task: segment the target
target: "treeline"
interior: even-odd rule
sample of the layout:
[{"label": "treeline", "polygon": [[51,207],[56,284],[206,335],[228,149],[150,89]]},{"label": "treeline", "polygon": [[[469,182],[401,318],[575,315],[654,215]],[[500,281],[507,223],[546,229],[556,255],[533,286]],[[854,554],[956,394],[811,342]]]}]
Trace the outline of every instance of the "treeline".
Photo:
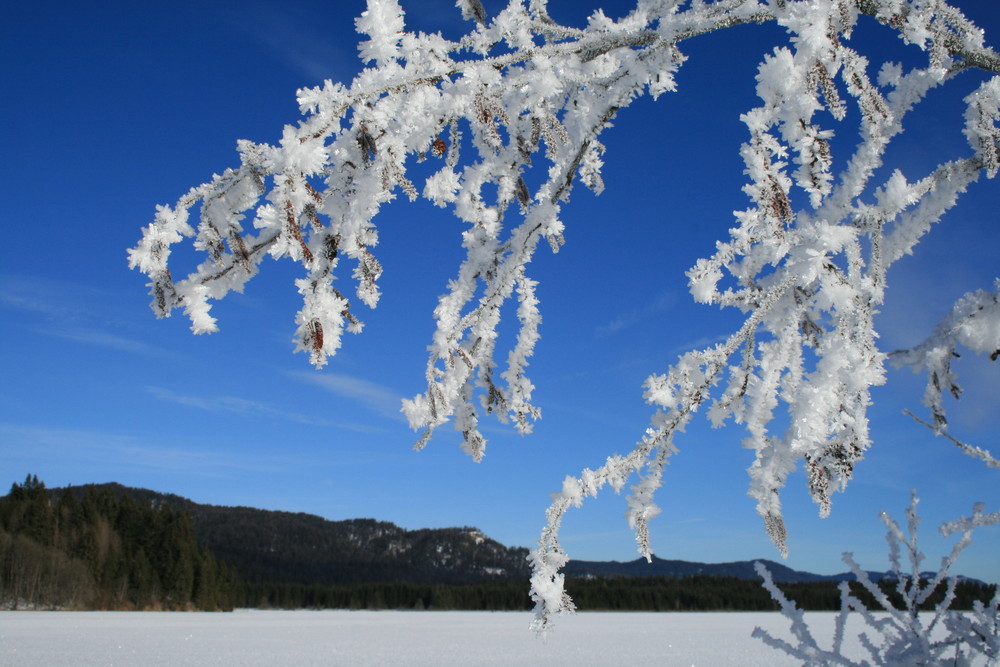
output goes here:
[{"label": "treeline", "polygon": [[[523,580],[454,584],[368,583],[326,585],[258,582],[241,586],[237,606],[288,609],[354,609],[522,611],[533,608]],[[661,577],[641,578],[567,578],[566,589],[580,611],[778,611],[778,606],[758,581],[720,576],[698,575],[680,578]],[[801,609],[809,611],[835,611],[840,609],[840,593],[837,581],[781,583],[782,592]],[[950,609],[968,611],[976,600],[986,603],[993,597],[997,586],[962,580],[957,584],[955,600]],[[882,609],[876,600],[856,582],[851,582],[850,591],[870,610]],[[879,585],[890,599],[900,605],[895,581],[883,580]],[[922,606],[931,610],[944,596],[943,586]]]},{"label": "treeline", "polygon": [[14,483],[9,494],[0,499],[0,606],[7,608],[30,607],[41,608],[98,609],[226,610],[232,608],[238,585],[226,567],[218,563],[211,551],[197,543],[190,514],[163,505],[158,507],[94,487],[86,487],[81,497],[67,491],[55,497],[36,476],[29,475],[23,484]]},{"label": "treeline", "polygon": [[[759,581],[732,577],[697,575],[680,578],[654,577],[650,578],[566,579],[566,589],[580,610],[601,611],[775,611],[779,608]],[[842,606],[838,581],[778,583],[787,598],[794,601],[799,609],[810,611],[837,611]],[[970,610],[976,600],[988,603],[996,592],[996,585],[964,580],[957,583],[954,601],[950,608],[956,610]],[[874,597],[857,582],[849,582],[850,592],[872,611],[883,609]],[[897,581],[885,579],[878,586],[897,607],[901,607],[901,598],[896,589]],[[920,608],[931,610],[946,595],[943,583]]]},{"label": "treeline", "polygon": [[485,611],[518,611],[529,610],[534,606],[528,595],[527,581],[500,581],[477,583],[451,583],[429,584],[392,582],[388,583],[308,584],[258,582],[241,586],[241,597],[237,606],[269,609],[339,609],[362,610],[462,610]]}]

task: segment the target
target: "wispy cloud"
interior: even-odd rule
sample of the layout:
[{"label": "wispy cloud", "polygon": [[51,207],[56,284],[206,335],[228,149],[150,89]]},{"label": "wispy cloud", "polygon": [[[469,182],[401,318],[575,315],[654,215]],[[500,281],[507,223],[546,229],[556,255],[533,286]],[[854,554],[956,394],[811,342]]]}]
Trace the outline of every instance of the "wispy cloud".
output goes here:
[{"label": "wispy cloud", "polygon": [[676,301],[675,295],[671,292],[663,292],[658,297],[639,308],[620,314],[609,322],[596,328],[596,337],[601,338],[615,334],[624,329],[637,324],[671,307]]},{"label": "wispy cloud", "polygon": [[309,415],[283,409],[260,401],[234,396],[199,396],[177,393],[161,387],[149,386],[145,389],[157,398],[190,408],[220,414],[226,414],[289,421],[309,426],[341,429],[358,433],[371,434],[384,433],[384,428],[362,421],[345,422],[315,417]]},{"label": "wispy cloud", "polygon": [[339,40],[333,39],[319,27],[316,18],[307,14],[307,10],[287,4],[279,10],[259,5],[248,5],[245,12],[227,14],[224,19],[267,48],[288,65],[302,74],[305,79],[302,85],[316,85],[327,79],[336,80],[346,78],[356,67],[354,41],[345,45]]},{"label": "wispy cloud", "polygon": [[672,525],[684,525],[696,523],[701,523],[707,520],[703,517],[699,517],[697,518],[691,518],[680,520],[676,520],[671,522]]},{"label": "wispy cloud", "polygon": [[125,352],[155,356],[162,356],[170,354],[161,348],[136,340],[105,332],[85,329],[70,329],[66,330],[55,330],[48,332],[54,336],[87,344],[119,350]]},{"label": "wispy cloud", "polygon": [[216,413],[226,413],[255,416],[287,420],[309,425],[324,426],[332,426],[330,422],[294,412],[279,409],[262,402],[233,396],[222,396],[208,397],[179,394],[160,387],[148,386],[145,390],[160,399],[188,407]]},{"label": "wispy cloud", "polygon": [[85,316],[88,308],[86,304],[95,298],[94,291],[75,284],[60,282],[35,276],[15,275],[2,275],[0,279],[0,304],[4,307],[51,317],[75,320]]},{"label": "wispy cloud", "polygon": [[362,379],[346,375],[326,372],[322,373],[298,371],[289,373],[290,376],[304,382],[317,385],[339,396],[359,402],[371,411],[383,417],[398,421],[404,420],[400,412],[401,398],[398,393],[384,386]]},{"label": "wispy cloud", "polygon": [[158,347],[112,331],[128,327],[113,311],[115,300],[108,294],[98,289],[64,281],[58,281],[32,276],[18,276],[0,275],[0,307],[21,312],[19,325],[42,334],[90,345],[120,350],[127,353],[161,356],[169,353]]},{"label": "wispy cloud", "polygon": [[[358,69],[357,43],[366,39],[365,35],[344,31],[343,12],[337,11],[333,19],[323,22],[335,14],[327,13],[318,17],[309,6],[286,3],[277,8],[271,8],[258,3],[245,5],[240,12],[228,12],[222,15],[223,19],[262,45],[303,76],[302,85],[317,85],[327,79],[349,81]],[[462,34],[469,28],[469,23],[461,19],[461,13],[453,4],[425,3],[417,11],[407,16],[407,30],[420,29]],[[358,2],[355,16],[363,12],[363,3]]]},{"label": "wispy cloud", "polygon": [[173,445],[160,446],[139,436],[107,430],[74,429],[0,422],[0,459],[6,468],[22,466],[43,459],[58,467],[69,468],[83,476],[116,474],[121,470],[155,470],[171,472],[184,471],[213,476],[234,471],[269,472],[285,461],[283,452],[272,456],[253,455],[242,452],[239,457],[223,451],[177,447]]}]

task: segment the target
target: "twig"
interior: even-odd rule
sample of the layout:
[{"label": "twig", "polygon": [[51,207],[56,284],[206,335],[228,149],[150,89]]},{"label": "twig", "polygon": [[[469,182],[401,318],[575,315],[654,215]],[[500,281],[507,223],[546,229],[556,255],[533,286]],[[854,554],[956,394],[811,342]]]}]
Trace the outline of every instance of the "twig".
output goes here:
[{"label": "twig", "polygon": [[986,450],[963,442],[945,432],[935,428],[930,424],[918,417],[910,411],[904,409],[903,413],[933,431],[935,435],[942,436],[950,440],[964,453],[974,458],[980,459],[989,467],[1000,470],[1000,461],[995,458]]}]

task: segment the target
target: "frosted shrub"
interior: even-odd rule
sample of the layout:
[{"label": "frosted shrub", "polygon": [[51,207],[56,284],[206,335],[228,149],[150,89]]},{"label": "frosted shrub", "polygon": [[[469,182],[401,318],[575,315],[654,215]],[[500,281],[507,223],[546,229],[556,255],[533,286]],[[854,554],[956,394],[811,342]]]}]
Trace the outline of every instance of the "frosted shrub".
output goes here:
[{"label": "frosted shrub", "polygon": [[[667,97],[675,91],[687,40],[745,24],[776,23],[786,34],[758,67],[759,106],[745,111],[746,141],[738,149],[745,163],[747,208],[738,212],[730,236],[686,273],[694,299],[742,312],[742,323],[718,345],[689,352],[645,382],[645,399],[655,408],[650,425],[630,450],[566,480],[554,498],[532,562],[538,629],[571,607],[560,570],[568,558],[558,539],[564,512],[606,487],[621,491],[633,476],[627,514],[642,554],[649,558],[648,522],[660,512],[654,499],[679,434],[700,407],[717,427],[731,420],[747,429],[744,446],[755,453],[748,489],[774,545],[785,554],[786,532],[779,495],[796,467],[806,468],[809,491],[825,517],[871,444],[867,414],[872,386],[884,384],[887,354],[878,348],[874,317],[885,296],[887,269],[913,249],[976,179],[995,177],[1000,165],[1000,58],[960,10],[938,0],[636,0],[635,9],[619,20],[596,10],[583,27],[559,25],[549,14],[546,0],[514,0],[492,17],[479,0],[457,0],[471,28],[460,39],[406,31],[404,12],[396,0],[369,0],[357,24],[363,70],[348,84],[330,82],[297,92],[303,120],[285,127],[277,145],[239,141],[239,165],[190,190],[171,206],[161,206],[129,256],[130,265],[148,275],[153,310],[162,318],[181,307],[196,334],[217,330],[211,303],[243,288],[269,257],[302,264],[295,341],[316,368],[325,365],[349,334],[363,331],[358,302],[373,309],[380,301],[377,212],[394,197],[424,198],[462,220],[464,259],[438,302],[423,392],[401,406],[423,447],[438,427],[452,422],[466,452],[478,462],[487,449],[479,421],[485,412],[527,434],[540,416],[527,370],[540,334],[541,312],[529,264],[540,246],[556,251],[572,238],[572,221],[563,220],[562,207],[578,182],[599,195],[605,148],[599,137],[638,96]],[[895,357],[928,376],[927,402],[936,432],[947,428],[942,396],[959,392],[948,354],[958,346],[993,357],[1000,355],[1000,283],[964,297],[926,343]],[[902,132],[905,117],[926,95],[960,77],[972,80],[974,90],[965,99],[964,142],[925,171],[885,163],[888,148]],[[874,62],[851,42],[858,23],[881,24],[885,39],[910,45],[912,63]],[[206,259],[185,277],[171,265],[171,247],[187,239]],[[497,353],[502,305],[516,301],[517,330],[505,358]],[[833,127],[841,137],[857,131],[857,144],[834,156]],[[413,161],[432,165],[424,183],[414,182]],[[608,246],[619,248],[623,231],[608,226]],[[345,266],[354,291],[342,289]]]},{"label": "frosted shrub", "polygon": [[[886,612],[875,613],[851,593],[847,582],[840,583],[841,603],[830,650],[822,648],[812,634],[802,612],[777,588],[766,566],[756,563],[757,572],[763,577],[765,587],[780,605],[782,614],[789,619],[795,644],[778,638],[757,627],[752,634],[770,646],[802,661],[803,665],[948,665],[997,664],[1000,659],[1000,588],[987,606],[977,600],[971,612],[951,611],[956,580],[949,572],[962,550],[970,544],[973,528],[1000,523],[1000,512],[983,515],[981,503],[975,506],[972,516],[942,525],[940,529],[945,536],[961,533],[949,556],[943,558],[938,572],[928,580],[922,579],[921,564],[925,556],[918,549],[917,530],[920,518],[917,513],[918,498],[914,493],[907,513],[908,523],[906,535],[889,515],[883,512],[881,518],[887,528],[892,579],[902,605],[896,605],[854,560],[852,554],[845,552],[843,559],[859,583]],[[856,612],[864,621],[868,630],[860,636],[862,646],[870,658],[855,661],[842,654],[845,626],[850,612]],[[930,613],[920,613],[921,607],[942,584],[946,587],[944,597]],[[900,544],[908,558],[907,570],[900,561]]]}]

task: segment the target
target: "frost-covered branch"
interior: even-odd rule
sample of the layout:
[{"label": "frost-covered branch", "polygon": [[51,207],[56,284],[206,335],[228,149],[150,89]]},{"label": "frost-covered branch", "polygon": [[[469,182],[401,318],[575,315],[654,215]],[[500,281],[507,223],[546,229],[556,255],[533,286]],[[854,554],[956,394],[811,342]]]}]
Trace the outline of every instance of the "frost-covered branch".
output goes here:
[{"label": "frost-covered branch", "polygon": [[[452,211],[469,226],[462,239],[468,255],[435,312],[438,325],[428,362],[427,391],[405,404],[405,411],[424,444],[437,426],[452,421],[463,436],[463,447],[478,460],[486,445],[478,427],[480,409],[514,421],[522,433],[540,413],[530,400],[533,386],[524,373],[536,342],[539,319],[533,282],[525,269],[542,237],[556,250],[562,242],[560,204],[568,198],[575,178],[600,193],[603,146],[597,138],[617,112],[645,90],[656,95],[673,88],[673,74],[684,60],[675,43],[696,34],[767,17],[765,7],[755,2],[721,3],[686,12],[675,27],[666,8],[641,7],[618,23],[598,12],[585,30],[557,27],[538,4],[529,11],[516,1],[488,22],[478,2],[459,7],[478,27],[458,41],[404,31],[402,10],[394,0],[372,0],[357,27],[370,38],[360,46],[362,59],[374,63],[348,87],[332,83],[298,92],[305,119],[296,127],[286,126],[280,146],[240,142],[241,166],[191,191],[173,207],[163,207],[130,254],[130,264],[150,275],[154,311],[162,317],[183,306],[196,334],[215,331],[210,302],[244,286],[256,273],[265,253],[298,261],[307,272],[296,284],[303,298],[295,339],[317,367],[339,348],[343,331],[359,332],[363,328],[350,296],[334,286],[342,257],[353,262],[357,298],[372,308],[379,300],[378,279],[383,269],[373,253],[379,239],[373,216],[399,189],[411,199],[421,196]],[[521,331],[501,373],[493,354],[501,304],[518,295]],[[183,281],[175,282],[168,267],[171,245],[191,236],[209,259]],[[440,160],[440,168],[419,188],[406,177],[410,157]],[[190,208],[202,202],[197,231],[187,224]],[[252,210],[256,237],[243,229],[244,216]],[[532,193],[526,176],[540,171],[544,176]],[[507,232],[505,222],[517,218]]]},{"label": "frost-covered branch", "polygon": [[921,419],[908,410],[902,412],[918,423],[934,431],[936,435],[943,436],[955,444],[961,451],[967,455],[980,460],[990,468],[1000,469],[1000,461],[993,457],[991,453],[984,449],[961,441],[950,434],[936,429],[933,425]]},{"label": "frost-covered branch", "polygon": [[[910,2],[882,2],[878,0],[855,0],[857,10],[894,28],[904,30],[903,38],[925,49],[930,48],[935,59],[947,54],[957,57],[968,66],[977,68],[1000,75],[1000,57],[994,49],[984,46],[982,33],[956,9],[945,5],[939,6],[935,15],[935,8]],[[905,28],[911,21],[917,26],[915,30]]]},{"label": "frost-covered branch", "polygon": [[[763,104],[743,116],[751,137],[742,150],[750,182],[744,189],[755,206],[737,214],[739,225],[711,258],[701,260],[688,274],[695,300],[762,314],[736,347],[687,353],[667,374],[650,376],[645,397],[658,408],[653,428],[630,455],[608,459],[615,475],[625,478],[649,462],[630,498],[628,516],[636,531],[641,553],[648,556],[646,519],[659,511],[651,497],[660,484],[663,464],[675,450],[672,438],[702,402],[708,403],[708,417],[718,427],[730,418],[748,429],[744,445],[757,453],[750,470],[750,490],[770,537],[784,554],[786,534],[778,494],[801,461],[806,469],[810,491],[823,516],[831,510],[831,492],[844,489],[870,442],[867,417],[871,386],[883,384],[885,355],[877,347],[873,316],[884,298],[887,271],[955,204],[959,195],[983,173],[991,178],[996,172],[998,78],[988,79],[967,99],[966,132],[972,152],[968,157],[945,161],[921,179],[909,180],[898,169],[880,182],[875,180],[892,140],[902,132],[904,118],[933,88],[942,86],[969,66],[952,58],[953,47],[936,48],[913,30],[919,19],[924,29],[938,28],[936,15],[925,8],[899,26],[904,38],[929,50],[927,67],[908,70],[886,62],[875,82],[868,77],[869,61],[848,45],[856,16],[845,3],[828,3],[825,19],[788,2],[785,13],[775,8],[776,20],[792,34],[792,48],[780,47],[760,65],[757,88]],[[829,130],[819,124],[822,118],[844,121],[854,108],[862,141],[838,174],[835,170]],[[533,559],[536,573],[567,558],[559,549],[553,523],[570,505],[566,483],[550,509],[549,522]],[[560,599],[555,589],[536,599],[536,626],[545,628],[552,615],[568,606],[547,607]],[[981,37],[949,9],[946,24],[961,27],[967,48],[981,48]],[[999,342],[992,316],[981,317],[989,326],[975,331],[977,350]],[[707,390],[721,380],[720,373],[705,373],[710,368],[726,372],[728,380],[712,401],[698,380],[708,377]],[[787,426],[781,434],[770,431],[778,406],[785,407]],[[547,586],[560,581],[551,570],[542,581]],[[772,301],[778,284],[782,295]]]},{"label": "frost-covered branch", "polygon": [[[954,305],[952,310],[937,326],[933,335],[916,347],[892,353],[894,363],[899,366],[908,366],[916,372],[926,372],[928,380],[923,399],[924,404],[930,409],[933,420],[932,428],[937,435],[945,434],[948,424],[943,396],[946,392],[957,400],[963,391],[951,366],[952,360],[961,356],[956,350],[961,346],[976,353],[988,355],[995,363],[1000,355],[1000,278],[992,291],[980,290],[965,295]],[[965,448],[960,442],[954,441],[961,447]]]},{"label": "frost-covered branch", "polygon": [[[539,632],[546,632],[556,616],[574,611],[575,607],[564,591],[564,576],[560,571],[569,559],[559,543],[558,534],[564,514],[571,506],[580,507],[587,496],[595,496],[607,484],[617,493],[621,491],[630,476],[645,467],[646,473],[640,483],[632,488],[627,516],[631,528],[635,531],[640,553],[650,561],[652,554],[649,543],[648,522],[661,511],[653,501],[653,495],[662,482],[662,474],[670,456],[677,452],[672,437],[688,423],[724,368],[723,362],[741,347],[752,346],[753,333],[771,306],[778,302],[790,286],[786,284],[776,288],[765,303],[748,317],[741,328],[723,344],[701,354],[689,353],[688,365],[680,364],[674,372],[675,381],[665,377],[651,378],[647,381],[647,395],[656,395],[658,400],[671,402],[675,409],[660,416],[633,451],[626,456],[610,456],[604,465],[595,470],[585,469],[579,478],[567,476],[559,493],[553,494],[553,501],[546,514],[546,524],[537,547],[528,558],[532,562],[531,595],[536,604],[533,626]],[[683,385],[682,393],[668,398],[660,393],[673,385]]]},{"label": "frost-covered branch", "polygon": [[[845,488],[870,443],[867,415],[871,387],[884,383],[885,354],[878,348],[873,316],[884,299],[887,270],[921,240],[973,181],[1000,171],[1000,61],[978,28],[947,3],[902,0],[637,0],[634,10],[617,21],[597,10],[583,27],[557,25],[541,0],[513,0],[496,16],[487,16],[480,0],[459,0],[457,7],[472,26],[459,40],[408,31],[397,0],[370,0],[357,23],[363,69],[349,85],[330,82],[298,93],[303,120],[285,127],[278,145],[238,142],[240,165],[189,191],[172,206],[161,206],[128,260],[150,278],[153,311],[161,318],[182,307],[197,334],[217,330],[210,305],[255,278],[266,256],[292,259],[303,267],[295,341],[317,368],[341,346],[344,333],[362,331],[357,301],[374,308],[380,299],[377,212],[400,193],[449,210],[463,222],[463,261],[438,302],[423,391],[402,406],[423,447],[438,426],[450,423],[462,434],[462,448],[478,461],[486,449],[479,421],[485,411],[527,433],[540,414],[527,370],[540,334],[541,308],[529,266],[542,240],[556,253],[570,232],[560,210],[577,182],[600,194],[605,149],[599,137],[637,97],[674,91],[686,41],[745,24],[776,22],[788,35],[758,67],[757,91],[762,103],[742,115],[748,137],[741,147],[749,204],[726,239],[687,273],[695,300],[741,310],[744,324],[720,346],[688,352],[672,367],[647,379],[644,398],[656,408],[651,423],[632,451],[567,480],[555,498],[533,562],[539,628],[572,606],[562,591],[559,527],[565,511],[607,485],[619,491],[634,474],[627,514],[641,553],[649,557],[648,521],[660,511],[653,499],[675,448],[674,437],[703,405],[714,426],[731,420],[747,429],[744,445],[755,452],[749,487],[769,535],[783,554],[787,546],[779,496],[790,474],[801,464],[822,516],[830,511],[832,493]],[[930,92],[976,70],[986,77],[966,100],[965,147],[919,174],[886,169],[885,157],[909,113]],[[929,399],[937,426],[941,387],[957,387],[948,365],[955,343],[994,356],[1000,345],[996,292],[966,298],[928,343],[895,358],[927,371],[938,393]],[[874,63],[852,46],[852,32],[861,20],[882,22],[888,35],[924,52],[924,64]],[[171,265],[171,247],[187,238],[206,259],[184,278]],[[516,302],[517,334],[505,359],[497,359],[501,311],[511,301]],[[854,123],[860,140],[852,154],[834,155],[833,132]],[[354,289],[339,287],[347,263]]]}]

